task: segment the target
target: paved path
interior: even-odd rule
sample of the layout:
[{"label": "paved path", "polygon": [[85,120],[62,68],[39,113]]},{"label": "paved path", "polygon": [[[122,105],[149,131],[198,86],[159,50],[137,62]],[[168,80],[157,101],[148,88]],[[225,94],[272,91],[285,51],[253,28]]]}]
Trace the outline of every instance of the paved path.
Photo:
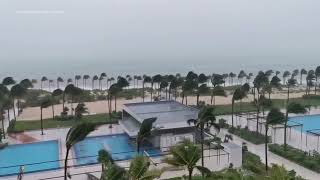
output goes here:
[{"label": "paved path", "polygon": [[[299,175],[308,180],[319,180],[320,178],[320,174],[305,168],[299,165],[279,156],[271,152],[268,152],[268,163],[269,165],[274,164],[284,165],[284,167],[288,170],[294,170]],[[248,150],[253,153],[259,156],[263,162],[265,158],[264,145],[265,144],[260,145],[256,145],[242,139],[237,136],[233,135],[233,142],[241,146],[243,142],[247,142]],[[220,135],[225,136],[223,135],[227,133],[226,130],[222,130],[220,134]]]}]

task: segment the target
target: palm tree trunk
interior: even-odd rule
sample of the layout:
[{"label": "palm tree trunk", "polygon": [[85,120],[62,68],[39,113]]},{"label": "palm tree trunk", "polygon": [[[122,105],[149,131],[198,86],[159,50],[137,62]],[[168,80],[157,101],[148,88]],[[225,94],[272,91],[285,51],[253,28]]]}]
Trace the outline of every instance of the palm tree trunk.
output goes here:
[{"label": "palm tree trunk", "polygon": [[192,180],[192,176],[193,170],[194,169],[190,168],[187,170],[189,171],[188,180]]},{"label": "palm tree trunk", "polygon": [[41,124],[41,135],[44,135],[43,130],[43,119],[42,110],[42,106],[40,109],[41,113],[40,114],[41,118],[40,116]]},{"label": "palm tree trunk", "polygon": [[199,94],[197,94],[197,106],[199,106]]},{"label": "palm tree trunk", "polygon": [[70,148],[67,148],[66,153],[65,161],[64,165],[65,163],[64,168],[64,180],[67,180],[67,176],[68,162],[68,157]]},{"label": "palm tree trunk", "polygon": [[315,91],[315,96],[317,93],[317,89],[318,81],[318,77],[316,76]]},{"label": "palm tree trunk", "polygon": [[142,98],[144,103],[144,99],[145,94],[144,90],[145,92],[144,87],[145,83],[143,81],[142,86]]},{"label": "palm tree trunk", "polygon": [[1,108],[0,110],[0,114],[1,118],[0,116],[2,123],[2,130],[3,138],[5,139],[6,138],[5,133],[4,121],[4,117],[2,116],[3,110],[3,108]]},{"label": "palm tree trunk", "polygon": [[117,101],[116,103],[117,99],[116,101],[117,98],[115,94],[114,99],[115,104],[114,102],[115,109],[115,112],[117,112]]},{"label": "palm tree trunk", "polygon": [[14,119],[16,122],[16,117],[15,106],[14,97],[13,100],[13,107]]},{"label": "palm tree trunk", "polygon": [[288,108],[289,100],[290,96],[289,98],[290,92],[290,87],[288,86],[287,96],[286,107],[286,115],[284,127],[284,148],[286,151],[287,143],[287,130],[288,114]]},{"label": "palm tree trunk", "polygon": [[65,105],[65,93],[63,91],[63,95],[62,100],[63,100],[62,107],[63,107],[62,111],[64,111]]},{"label": "palm tree trunk", "polygon": [[153,100],[153,84],[151,84],[151,103]]},{"label": "palm tree trunk", "polygon": [[54,105],[52,102],[52,114],[53,120],[55,118]]},{"label": "palm tree trunk", "polygon": [[[204,133],[203,130],[204,132],[204,127],[203,126],[205,125],[201,125],[201,164],[203,168],[204,166]],[[203,172],[202,175],[203,176],[204,176]]]},{"label": "palm tree trunk", "polygon": [[268,170],[268,156],[267,152],[268,152],[267,146],[268,142],[268,125],[266,125],[265,128],[265,167],[267,172]]},{"label": "palm tree trunk", "polygon": [[300,85],[302,85],[302,74],[300,74]]},{"label": "palm tree trunk", "polygon": [[232,129],[234,126],[234,99],[232,99]]},{"label": "palm tree trunk", "polygon": [[9,109],[8,107],[7,112],[8,123],[10,123],[10,107]]}]

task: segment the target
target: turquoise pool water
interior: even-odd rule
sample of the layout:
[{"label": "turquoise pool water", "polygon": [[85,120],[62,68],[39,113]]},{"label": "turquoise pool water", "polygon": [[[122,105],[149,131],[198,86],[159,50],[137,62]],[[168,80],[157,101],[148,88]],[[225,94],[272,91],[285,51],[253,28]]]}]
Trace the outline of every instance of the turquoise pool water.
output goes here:
[{"label": "turquoise pool water", "polygon": [[308,115],[304,116],[300,116],[294,117],[289,118],[289,124],[292,125],[298,123],[303,124],[303,131],[306,132],[308,130],[316,129],[320,129],[320,115]]},{"label": "turquoise pool water", "polygon": [[[74,150],[77,160],[77,165],[93,164],[97,162],[97,156],[100,149],[106,149],[112,156],[114,160],[125,160],[133,158],[137,153],[135,150],[137,148],[130,141],[129,137],[125,134],[117,134],[115,135],[111,135],[91,137],[85,139],[85,140],[78,143],[74,146]],[[144,146],[140,149],[145,150],[151,156],[156,156],[160,155],[160,150],[154,148],[150,146]],[[84,156],[86,158],[80,158]]]},{"label": "turquoise pool water", "polygon": [[[19,173],[20,165],[24,165],[24,170],[26,173],[40,171],[55,169],[61,167],[58,161],[59,157],[58,141],[48,141],[36,143],[24,144],[14,145],[10,145],[1,150],[0,151],[0,176],[11,175]],[[34,163],[38,163],[40,164],[32,164]],[[31,165],[25,165],[29,163]],[[55,161],[53,162],[48,162],[49,161]],[[47,163],[40,163],[41,162],[45,162]]]}]

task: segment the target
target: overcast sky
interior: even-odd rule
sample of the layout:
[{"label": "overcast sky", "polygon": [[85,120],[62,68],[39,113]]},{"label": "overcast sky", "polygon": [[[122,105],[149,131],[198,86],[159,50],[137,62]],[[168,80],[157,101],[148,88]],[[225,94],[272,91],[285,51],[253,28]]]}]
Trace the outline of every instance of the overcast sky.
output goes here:
[{"label": "overcast sky", "polygon": [[46,66],[56,63],[56,67],[68,63],[75,63],[84,68],[88,65],[103,62],[108,65],[116,64],[121,65],[137,62],[151,65],[155,62],[196,62],[200,64],[210,61],[222,62],[226,59],[231,62],[245,61],[264,64],[288,63],[293,64],[305,63],[312,64],[319,62],[320,32],[320,0],[315,0],[23,0],[0,0],[0,68],[3,72],[15,63],[24,65],[37,63],[37,66]]}]

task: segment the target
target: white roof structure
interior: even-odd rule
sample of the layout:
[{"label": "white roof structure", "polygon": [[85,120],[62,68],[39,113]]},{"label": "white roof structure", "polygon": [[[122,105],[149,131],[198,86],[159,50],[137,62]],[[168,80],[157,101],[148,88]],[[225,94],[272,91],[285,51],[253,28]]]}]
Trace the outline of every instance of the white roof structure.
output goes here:
[{"label": "white roof structure", "polygon": [[129,117],[123,116],[122,120],[119,122],[128,134],[130,136],[136,136],[138,131],[139,131],[140,125],[145,119],[156,117],[157,119],[154,124],[154,127],[158,129],[173,129],[178,128],[189,127],[189,124],[186,122],[190,119],[196,119],[199,111],[196,108],[190,107],[175,101],[158,101],[156,102],[132,103],[128,104],[124,104],[123,110],[129,114]]}]

